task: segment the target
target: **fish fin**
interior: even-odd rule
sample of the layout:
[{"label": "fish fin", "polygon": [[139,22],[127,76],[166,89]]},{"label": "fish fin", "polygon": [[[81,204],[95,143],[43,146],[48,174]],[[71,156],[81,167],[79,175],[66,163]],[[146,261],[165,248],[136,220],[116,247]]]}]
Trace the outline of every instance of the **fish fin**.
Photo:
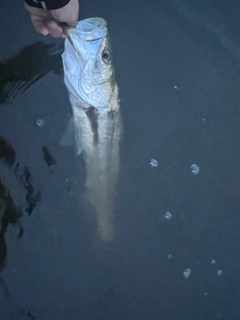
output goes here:
[{"label": "fish fin", "polygon": [[83,145],[82,134],[80,128],[74,124],[75,133],[75,137],[74,141],[75,145],[74,148],[75,146],[75,152],[76,156],[80,155],[83,151]]},{"label": "fish fin", "polygon": [[66,130],[60,142],[61,145],[64,146],[73,146],[74,144],[74,122],[73,115],[69,120]]},{"label": "fish fin", "polygon": [[69,120],[66,130],[60,142],[60,145],[67,147],[74,146],[76,155],[80,155],[81,154],[83,150],[81,134],[80,130],[79,130],[75,124],[73,115]]}]

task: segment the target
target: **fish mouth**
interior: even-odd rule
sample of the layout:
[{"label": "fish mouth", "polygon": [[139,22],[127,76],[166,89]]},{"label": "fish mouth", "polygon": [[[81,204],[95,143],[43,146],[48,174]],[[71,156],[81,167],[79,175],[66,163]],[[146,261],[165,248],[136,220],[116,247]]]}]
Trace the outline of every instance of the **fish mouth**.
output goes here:
[{"label": "fish mouth", "polygon": [[102,18],[91,18],[80,21],[77,26],[78,27],[79,25],[79,29],[80,29],[82,33],[86,35],[86,41],[92,41],[100,39],[106,36],[107,34],[107,29],[106,31],[107,26],[107,22]]},{"label": "fish mouth", "polygon": [[79,21],[76,27],[77,28],[70,28],[66,31],[70,36],[77,33],[83,35],[81,36],[85,36],[85,41],[92,41],[97,40],[103,38],[107,35],[107,23],[103,18],[99,18],[98,17],[94,18],[90,18]]},{"label": "fish mouth", "polygon": [[64,32],[66,36],[66,37],[76,52],[83,63],[84,63],[85,60],[79,49],[74,45],[74,41],[73,40],[75,36],[79,37],[79,36],[87,42],[90,42],[102,39],[107,36],[108,33],[107,28],[107,24],[106,20],[102,18],[97,17],[95,18],[90,18],[79,21],[76,27],[75,28],[69,27],[64,26]]}]

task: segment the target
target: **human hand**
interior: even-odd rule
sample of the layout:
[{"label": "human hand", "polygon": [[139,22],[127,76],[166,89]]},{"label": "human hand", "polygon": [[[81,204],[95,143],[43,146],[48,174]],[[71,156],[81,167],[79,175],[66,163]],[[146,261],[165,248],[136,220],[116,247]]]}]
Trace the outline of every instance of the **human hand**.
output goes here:
[{"label": "human hand", "polygon": [[26,10],[30,13],[30,17],[35,30],[39,33],[43,35],[50,35],[55,38],[65,38],[64,32],[61,23],[65,23],[70,26],[75,27],[78,21],[79,5],[78,0],[70,0],[70,2],[65,6],[61,8],[53,10],[46,10],[30,6],[26,2],[25,5]]}]

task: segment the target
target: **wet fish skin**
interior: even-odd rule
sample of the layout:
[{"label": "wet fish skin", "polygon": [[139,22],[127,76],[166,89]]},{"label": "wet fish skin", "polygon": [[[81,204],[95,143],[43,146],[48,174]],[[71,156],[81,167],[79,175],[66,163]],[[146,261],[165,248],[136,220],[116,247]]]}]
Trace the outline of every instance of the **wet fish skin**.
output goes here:
[{"label": "wet fish skin", "polygon": [[[86,192],[96,211],[99,237],[105,242],[111,242],[114,236],[113,217],[116,188],[119,172],[119,159],[121,132],[121,117],[118,96],[118,87],[115,81],[112,63],[110,43],[107,33],[105,21],[103,19],[95,20],[93,19],[84,20],[83,27],[88,27],[95,23],[102,23],[102,39],[99,35],[101,30],[90,32],[80,36],[80,41],[73,33],[72,41],[65,46],[65,52],[63,55],[63,62],[65,77],[65,82],[69,92],[70,103],[72,107],[73,117],[70,122],[65,136],[62,141],[63,144],[68,145],[74,144],[77,155],[83,153],[86,166]],[[97,49],[94,54],[89,54],[89,52],[93,53],[93,49]],[[73,71],[71,75],[71,67]]]},{"label": "wet fish skin", "polygon": [[[86,166],[86,191],[89,199],[95,208],[97,214],[98,228],[98,232],[101,239],[105,242],[111,242],[114,236],[113,223],[114,202],[116,193],[115,187],[117,183],[119,172],[119,162],[120,142],[122,131],[120,110],[116,109],[117,99],[117,95],[111,101],[115,108],[114,110],[102,109],[95,110],[97,117],[98,129],[97,133],[98,137],[96,142],[95,134],[93,130],[87,114],[88,109],[82,107],[72,101],[72,105],[74,116],[74,123],[76,132],[76,150],[78,154],[82,150]],[[81,133],[81,142],[79,136],[79,130]]]},{"label": "wet fish skin", "polygon": [[[119,109],[117,92],[116,91],[111,100],[109,109],[98,109],[94,108],[95,115],[97,118],[97,132],[94,131],[88,115],[88,112],[91,107],[72,96],[70,99],[73,112],[73,118],[72,125],[74,125],[74,131],[75,135],[71,141],[75,145],[76,155],[83,153],[86,167],[86,192],[96,211],[97,216],[98,232],[101,239],[105,242],[111,242],[114,236],[113,223],[113,219],[115,192],[115,188],[117,183],[119,172],[119,163],[120,141],[122,133],[121,118],[120,109]],[[117,91],[117,85],[115,89]]]}]

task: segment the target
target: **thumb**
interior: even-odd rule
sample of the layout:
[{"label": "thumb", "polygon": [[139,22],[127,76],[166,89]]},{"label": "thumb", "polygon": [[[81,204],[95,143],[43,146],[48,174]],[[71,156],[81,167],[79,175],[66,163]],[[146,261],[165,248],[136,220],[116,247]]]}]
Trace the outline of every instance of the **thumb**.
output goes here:
[{"label": "thumb", "polygon": [[78,0],[70,0],[70,2],[65,6],[59,9],[53,10],[50,11],[53,18],[58,21],[67,23],[69,26],[74,27],[75,27],[78,21],[79,9],[79,4]]}]

